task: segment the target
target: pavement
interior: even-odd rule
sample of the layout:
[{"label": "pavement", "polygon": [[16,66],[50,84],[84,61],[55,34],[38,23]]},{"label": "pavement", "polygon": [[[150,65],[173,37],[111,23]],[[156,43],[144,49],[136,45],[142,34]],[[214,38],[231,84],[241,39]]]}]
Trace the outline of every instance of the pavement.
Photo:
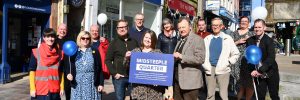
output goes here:
[{"label": "pavement", "polygon": [[[280,76],[281,79],[280,84],[280,95],[282,100],[300,100],[298,97],[300,97],[300,93],[297,92],[300,91],[300,55],[293,55],[289,56],[279,55],[280,54],[276,55],[276,60],[279,66]],[[13,80],[9,83],[4,84],[0,84],[0,100],[28,100],[30,99],[29,92],[29,80],[28,73],[19,73],[11,75],[12,79]],[[103,100],[116,100],[114,90],[111,79],[107,80],[105,80],[104,92],[102,96],[103,96]],[[126,100],[129,100],[129,97],[127,96]],[[64,96],[63,99],[64,100]]]}]

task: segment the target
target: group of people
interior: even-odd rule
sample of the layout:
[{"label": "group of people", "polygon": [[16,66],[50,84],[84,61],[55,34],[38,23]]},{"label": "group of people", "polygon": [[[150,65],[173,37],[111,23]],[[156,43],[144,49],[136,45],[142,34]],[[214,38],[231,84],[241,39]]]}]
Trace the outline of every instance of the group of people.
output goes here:
[{"label": "group of people", "polygon": [[[141,13],[137,13],[134,18],[134,26],[129,28],[127,20],[122,19],[118,20],[116,28],[118,36],[109,43],[106,39],[98,35],[99,25],[91,25],[90,32],[82,31],[78,34],[76,41],[79,48],[77,52],[72,56],[67,56],[63,54],[62,45],[66,40],[66,24],[59,25],[57,35],[53,29],[45,29],[43,33],[43,41],[39,47],[32,50],[32,54],[30,62],[30,94],[33,99],[44,100],[44,99],[59,100],[61,96],[65,94],[67,100],[97,100],[101,99],[101,93],[104,88],[104,79],[108,79],[111,74],[112,80],[117,100],[124,100],[126,96],[126,92],[130,93],[131,100],[161,100],[165,99],[172,100],[195,100],[199,99],[199,94],[204,93],[207,100],[215,100],[216,87],[218,86],[220,97],[224,100],[228,100],[228,89],[231,88],[237,96],[238,100],[242,99],[245,93],[246,100],[251,100],[254,93],[253,85],[255,85],[258,96],[258,100],[264,100],[267,90],[269,91],[270,97],[274,100],[279,100],[278,92],[279,86],[279,77],[277,64],[275,60],[275,56],[273,44],[273,40],[264,33],[266,26],[264,20],[260,19],[255,20],[254,25],[254,32],[249,32],[249,18],[245,17],[241,17],[240,22],[240,28],[231,34],[222,33],[223,22],[221,18],[216,18],[212,19],[212,33],[206,32],[206,21],[200,18],[197,23],[198,27],[198,33],[194,32],[189,18],[181,17],[176,27],[169,18],[163,19],[162,26],[162,32],[157,36],[155,32],[143,26],[145,16]],[[132,83],[129,82],[129,69],[134,66],[130,66],[130,57],[132,52],[157,53],[173,54],[175,60],[174,69],[173,85],[168,87],[166,86]],[[262,51],[262,59],[258,65],[248,64],[243,54],[246,47],[251,45],[257,45]],[[109,72],[103,71],[107,67]]]}]

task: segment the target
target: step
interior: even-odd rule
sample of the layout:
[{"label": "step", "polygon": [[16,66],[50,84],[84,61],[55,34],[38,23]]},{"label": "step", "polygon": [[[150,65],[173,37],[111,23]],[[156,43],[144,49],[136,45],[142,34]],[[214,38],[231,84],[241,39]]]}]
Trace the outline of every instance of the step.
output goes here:
[{"label": "step", "polygon": [[280,84],[279,91],[280,98],[283,100],[300,100],[300,94],[299,90],[300,92],[300,86],[299,88],[300,84],[298,83],[282,82],[281,80]]},{"label": "step", "polygon": [[300,74],[293,74],[284,72],[280,72],[280,81],[282,82],[286,82],[300,84]]}]

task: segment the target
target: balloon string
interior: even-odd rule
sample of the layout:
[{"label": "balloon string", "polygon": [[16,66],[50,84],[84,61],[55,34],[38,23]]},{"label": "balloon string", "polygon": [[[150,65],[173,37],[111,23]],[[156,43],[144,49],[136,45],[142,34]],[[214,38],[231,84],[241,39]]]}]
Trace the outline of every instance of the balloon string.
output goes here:
[{"label": "balloon string", "polygon": [[[255,65],[255,68],[257,72],[258,70],[257,65]],[[256,79],[259,86],[259,81],[257,76]]]},{"label": "balloon string", "polygon": [[70,56],[67,58],[69,58],[69,62],[70,72],[71,74],[71,65],[70,60]]}]

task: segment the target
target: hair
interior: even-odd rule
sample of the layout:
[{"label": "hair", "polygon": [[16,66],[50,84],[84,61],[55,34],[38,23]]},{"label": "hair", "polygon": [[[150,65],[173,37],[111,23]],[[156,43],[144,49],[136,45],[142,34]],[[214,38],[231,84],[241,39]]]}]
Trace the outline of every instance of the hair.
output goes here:
[{"label": "hair", "polygon": [[95,24],[92,24],[90,28],[90,31],[92,27],[97,27],[97,29],[100,29],[99,25]]},{"label": "hair", "polygon": [[203,21],[206,25],[206,21],[205,20],[201,18],[202,19],[198,19],[197,24],[201,21]]},{"label": "hair", "polygon": [[67,30],[67,25],[65,23],[61,23],[57,28],[58,29],[63,26],[66,27]]},{"label": "hair", "polygon": [[262,19],[257,19],[254,21],[254,25],[259,22],[261,22],[265,27],[266,25],[266,24],[264,20]]},{"label": "hair", "polygon": [[128,27],[128,21],[124,19],[121,19],[117,21],[117,26],[118,26],[120,22],[125,22],[127,27]]},{"label": "hair", "polygon": [[223,20],[221,18],[217,17],[216,17],[214,18],[213,18],[211,22],[216,21],[214,20],[219,20],[221,23],[221,25],[225,25],[223,24]]},{"label": "hair", "polygon": [[239,20],[240,23],[242,19],[245,18],[249,21],[247,22],[250,22],[250,19],[246,16],[241,16]]},{"label": "hair", "polygon": [[171,30],[174,30],[174,25],[170,19],[168,18],[164,18],[162,22],[162,30],[164,30],[164,25],[167,24],[171,24]]},{"label": "hair", "polygon": [[143,40],[144,42],[144,38],[146,34],[150,34],[151,38],[151,48],[154,49],[156,48],[157,38],[156,33],[155,32],[151,30],[146,30],[148,31],[145,31],[142,37],[141,44],[141,48],[143,49],[145,45],[144,46]]},{"label": "hair", "polygon": [[51,28],[47,28],[45,29],[44,29],[43,33],[43,37],[51,36],[52,37],[56,37],[56,32]]},{"label": "hair", "polygon": [[[89,32],[85,31],[81,31],[78,35],[77,37],[76,44],[80,47],[78,48],[82,47],[81,42],[80,44],[81,38],[83,35],[88,35],[90,39],[91,37],[91,36]],[[91,38],[89,41],[89,45],[91,45]]]},{"label": "hair", "polygon": [[178,21],[178,23],[180,23],[184,20],[186,20],[189,24],[190,28],[192,26],[189,18],[185,17],[180,17]]},{"label": "hair", "polygon": [[134,18],[135,20],[137,15],[143,15],[141,16],[145,17],[143,13],[139,12],[137,13],[136,13]]}]

